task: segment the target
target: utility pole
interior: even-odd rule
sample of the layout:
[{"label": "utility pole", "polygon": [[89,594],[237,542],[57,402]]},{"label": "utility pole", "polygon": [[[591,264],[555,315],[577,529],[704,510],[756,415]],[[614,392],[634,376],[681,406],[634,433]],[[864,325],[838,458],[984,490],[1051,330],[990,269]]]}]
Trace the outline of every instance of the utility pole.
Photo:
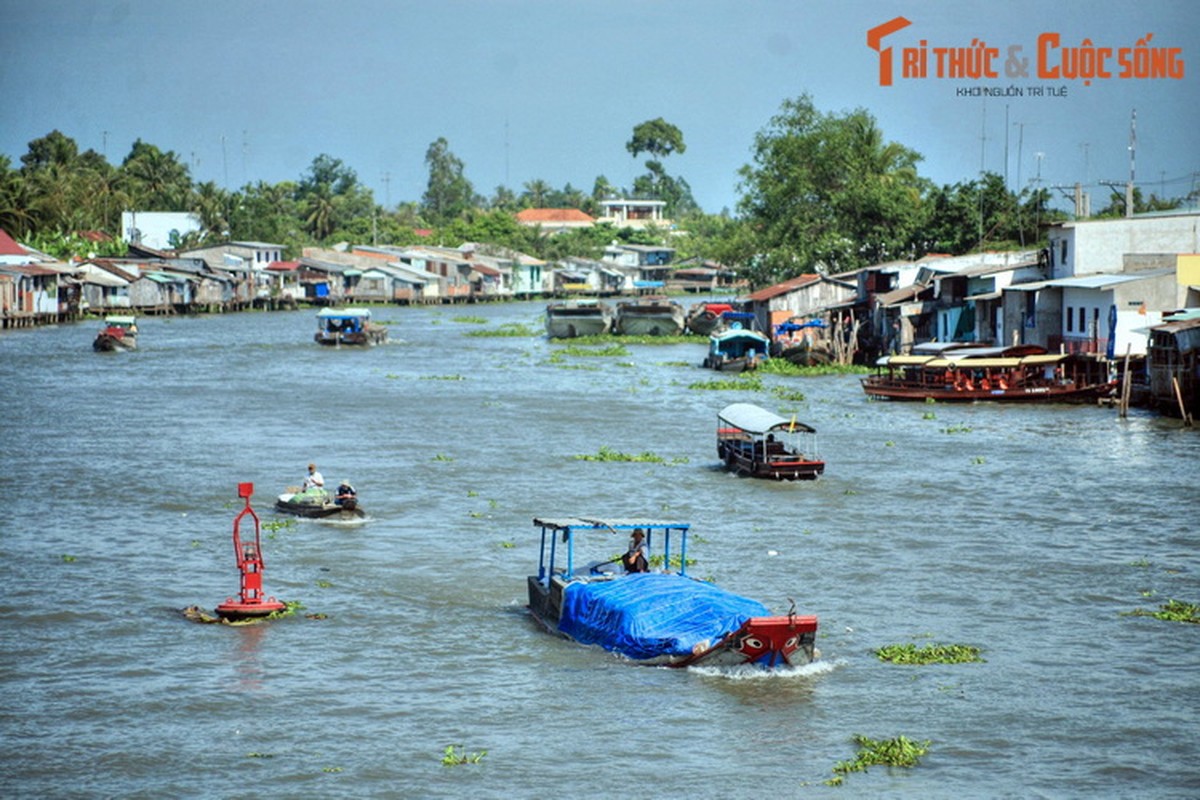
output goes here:
[{"label": "utility pole", "polygon": [[1133,217],[1133,205],[1134,197],[1133,192],[1135,177],[1136,128],[1136,109],[1131,109],[1130,140],[1129,148],[1130,156],[1130,174],[1125,193],[1125,218]]}]

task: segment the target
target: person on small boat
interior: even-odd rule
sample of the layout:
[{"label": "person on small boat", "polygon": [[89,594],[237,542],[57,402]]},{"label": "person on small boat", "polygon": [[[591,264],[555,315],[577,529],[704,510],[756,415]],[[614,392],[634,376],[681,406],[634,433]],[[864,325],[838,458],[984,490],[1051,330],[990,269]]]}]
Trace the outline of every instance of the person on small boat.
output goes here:
[{"label": "person on small boat", "polygon": [[339,485],[336,492],[335,501],[338,505],[354,505],[357,492],[348,480],[343,480]]},{"label": "person on small boat", "polygon": [[648,572],[647,548],[645,542],[645,534],[639,527],[633,531],[626,553],[622,557],[622,563],[627,573]]},{"label": "person on small boat", "polygon": [[323,477],[316,467],[315,463],[308,463],[308,474],[304,479],[302,487],[304,491],[315,488],[318,489],[323,488],[325,483]]}]

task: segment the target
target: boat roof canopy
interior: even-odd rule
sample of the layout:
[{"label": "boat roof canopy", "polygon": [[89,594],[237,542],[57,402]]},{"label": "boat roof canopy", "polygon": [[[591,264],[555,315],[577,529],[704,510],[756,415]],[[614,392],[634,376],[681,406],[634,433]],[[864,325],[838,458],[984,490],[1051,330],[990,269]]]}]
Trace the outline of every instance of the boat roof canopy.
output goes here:
[{"label": "boat roof canopy", "polygon": [[718,415],[719,421],[749,433],[763,435],[774,431],[791,432],[796,430],[815,434],[815,429],[810,426],[792,419],[786,418],[749,403],[736,403],[725,407]]},{"label": "boat roof canopy", "polygon": [[732,328],[711,334],[710,339],[716,341],[723,341],[741,339],[752,339],[769,344],[770,340],[766,335],[754,330],[739,327],[737,328]]},{"label": "boat roof canopy", "polygon": [[371,312],[367,309],[350,308],[344,309],[324,308],[317,314],[318,318],[329,319],[370,318]]},{"label": "boat roof canopy", "polygon": [[636,528],[671,529],[680,529],[686,532],[691,526],[687,523],[669,522],[641,519],[627,519],[619,518],[607,519],[572,517],[534,518],[534,524],[544,528],[558,530],[577,529],[581,528],[601,530],[624,531],[631,531]]},{"label": "boat roof canopy", "polygon": [[131,325],[136,323],[136,317],[132,315],[108,315],[103,319],[106,323],[114,325]]}]

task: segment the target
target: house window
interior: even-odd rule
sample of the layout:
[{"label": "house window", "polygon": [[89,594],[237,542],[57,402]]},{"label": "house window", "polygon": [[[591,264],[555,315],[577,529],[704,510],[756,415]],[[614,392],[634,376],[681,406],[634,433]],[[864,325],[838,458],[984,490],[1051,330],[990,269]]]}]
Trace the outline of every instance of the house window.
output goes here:
[{"label": "house window", "polygon": [[1067,261],[1068,249],[1068,244],[1066,239],[1062,239],[1060,243],[1060,261],[1063,266],[1066,266]]},{"label": "house window", "polygon": [[1027,291],[1025,294],[1025,327],[1032,328],[1036,327],[1036,291]]},{"label": "house window", "polygon": [[1083,307],[1079,307],[1078,312],[1078,322],[1079,324],[1078,329],[1080,333],[1086,333],[1086,309]]},{"label": "house window", "polygon": [[1066,329],[1067,333],[1073,333],[1073,319],[1074,319],[1072,311],[1068,307],[1066,315]]}]

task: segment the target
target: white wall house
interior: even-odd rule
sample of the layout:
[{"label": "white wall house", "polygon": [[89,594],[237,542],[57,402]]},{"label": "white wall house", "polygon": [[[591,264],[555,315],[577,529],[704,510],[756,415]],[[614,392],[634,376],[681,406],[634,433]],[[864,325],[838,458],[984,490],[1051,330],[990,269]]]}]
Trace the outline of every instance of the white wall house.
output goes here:
[{"label": "white wall house", "polygon": [[124,211],[121,216],[121,239],[127,243],[136,244],[159,250],[171,249],[172,233],[178,238],[192,232],[202,231],[202,221],[198,214],[187,212],[162,212]]},{"label": "white wall house", "polygon": [[1126,256],[1137,254],[1167,254],[1200,253],[1200,212],[1163,212],[1118,219],[1086,220],[1059,223],[1048,228],[1051,278],[1063,278],[1078,275],[1105,273],[1119,273],[1125,270]]}]

